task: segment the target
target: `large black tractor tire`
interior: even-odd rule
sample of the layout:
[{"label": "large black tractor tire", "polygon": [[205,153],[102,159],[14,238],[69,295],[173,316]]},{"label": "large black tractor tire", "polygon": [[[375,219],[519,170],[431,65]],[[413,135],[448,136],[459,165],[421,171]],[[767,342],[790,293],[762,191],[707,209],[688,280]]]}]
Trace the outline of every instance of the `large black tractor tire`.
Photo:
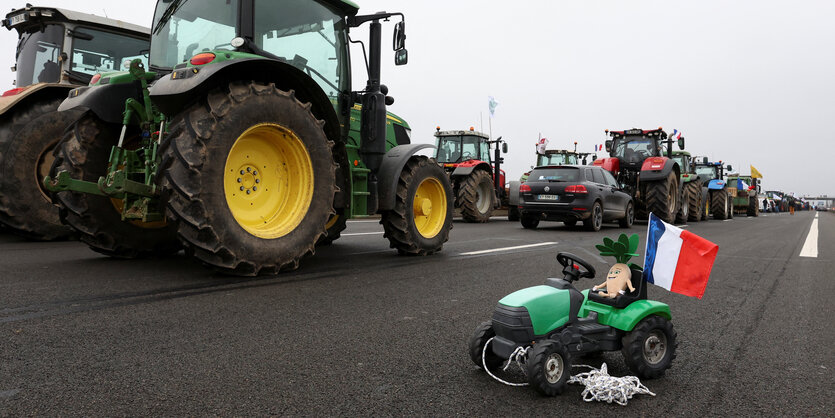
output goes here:
[{"label": "large black tractor tire", "polygon": [[[0,133],[0,147],[5,158],[0,159],[0,222],[13,232],[29,239],[43,241],[66,239],[73,235],[72,229],[61,223],[58,212],[42,182],[53,164],[53,151],[68,126],[81,116],[82,112],[78,111],[59,112],[55,110],[50,110],[20,126],[16,132],[6,131]],[[48,103],[39,103],[33,106],[39,111],[61,104],[59,100]],[[2,128],[10,128],[10,124]]]},{"label": "large black tractor tire", "polygon": [[733,202],[733,198],[729,195],[727,203],[728,206],[727,211],[728,215],[727,216],[728,219],[733,219],[735,214],[735,210]]},{"label": "large black tractor tire", "polygon": [[598,201],[593,204],[591,209],[589,218],[583,221],[584,226],[587,230],[595,232],[599,231],[602,227],[603,219],[603,208],[601,203]]},{"label": "large black tractor tire", "polygon": [[676,213],[675,218],[675,224],[686,224],[689,218],[690,211],[690,207],[689,202],[691,197],[685,183],[682,187],[681,193],[679,196],[680,199],[679,204],[679,209]]},{"label": "large black tractor tire", "polygon": [[653,213],[666,223],[673,223],[678,205],[677,201],[679,197],[678,188],[678,180],[676,177],[675,172],[671,172],[666,179],[646,183],[646,191],[645,198],[647,210]]},{"label": "large black tractor tire", "polygon": [[526,229],[536,229],[540,221],[539,219],[529,216],[522,215],[520,219],[521,225]]},{"label": "large black tractor tire", "polygon": [[485,346],[489,340],[496,336],[491,321],[487,321],[478,325],[475,330],[469,341],[469,355],[474,364],[481,368],[486,364],[487,367],[491,372],[497,370],[503,363],[503,359],[498,356],[488,347],[485,354]]},{"label": "large black tractor tire", "polygon": [[625,228],[631,228],[634,222],[635,216],[634,206],[632,202],[628,202],[625,212],[625,216],[619,220],[620,227]]},{"label": "large black tractor tire", "polygon": [[521,214],[520,210],[515,206],[510,206],[508,209],[508,221],[514,222],[519,221]]},{"label": "large black tractor tire", "polygon": [[749,202],[747,210],[747,216],[757,217],[759,212],[759,203],[758,199],[750,197],[749,198]]},{"label": "large black tractor tire", "polygon": [[697,181],[693,181],[686,184],[685,187],[689,196],[689,200],[682,203],[689,205],[688,221],[696,222],[701,221],[703,209],[702,202],[701,184]]},{"label": "large black tractor tire", "polygon": [[[75,230],[80,240],[99,253],[120,258],[132,258],[169,255],[178,252],[181,248],[172,226],[164,222],[122,221],[120,210],[116,208],[120,201],[97,195],[65,191],[53,194],[53,201],[59,205],[59,214],[62,222]],[[118,143],[121,126],[102,122],[91,112],[87,112],[67,129],[61,142],[56,146],[54,163],[50,172],[53,177],[61,171],[67,171],[73,178],[93,182],[106,174],[111,148]]]},{"label": "large black tractor tire", "polygon": [[475,170],[459,183],[458,192],[456,198],[456,206],[460,208],[462,217],[466,222],[475,223],[481,223],[488,222],[494,207],[494,198],[495,194],[493,184],[492,175],[488,172],[484,170]]},{"label": "large black tractor tire", "polygon": [[727,218],[728,214],[728,195],[726,190],[722,189],[723,190],[716,190],[710,193],[711,199],[711,209],[710,209],[714,219],[719,220],[723,220]]},{"label": "large black tractor tire", "polygon": [[670,368],[675,357],[678,344],[676,340],[677,335],[671,322],[664,318],[656,315],[650,315],[642,320],[628,333],[622,338],[622,354],[627,365],[640,379],[651,379],[663,376],[666,370]]},{"label": "large black tractor tire", "polygon": [[384,236],[389,240],[391,248],[395,248],[402,255],[428,255],[441,251],[444,243],[448,241],[452,223],[453,209],[452,188],[445,172],[434,160],[421,156],[411,157],[399,175],[394,209],[383,212],[380,223],[384,226]]},{"label": "large black tractor tire", "polygon": [[319,246],[324,246],[332,244],[335,241],[340,238],[341,234],[347,227],[347,219],[344,213],[344,209],[339,209],[331,216],[326,225],[326,234],[320,237],[316,245]]},{"label": "large black tractor tire", "polygon": [[534,345],[527,360],[527,375],[531,386],[540,393],[547,396],[555,396],[560,394],[566,386],[571,370],[571,358],[568,349],[560,342],[555,340],[545,339]]},{"label": "large black tractor tire", "polygon": [[326,224],[335,212],[332,205],[336,189],[333,144],[326,136],[323,129],[324,121],[318,120],[310,110],[311,106],[297,100],[293,91],[281,91],[272,84],[249,82],[235,82],[215,89],[171,119],[171,131],[162,147],[161,184],[167,205],[167,214],[187,252],[209,267],[226,274],[252,276],[296,269],[301,259],[314,253],[316,243],[326,232]]}]

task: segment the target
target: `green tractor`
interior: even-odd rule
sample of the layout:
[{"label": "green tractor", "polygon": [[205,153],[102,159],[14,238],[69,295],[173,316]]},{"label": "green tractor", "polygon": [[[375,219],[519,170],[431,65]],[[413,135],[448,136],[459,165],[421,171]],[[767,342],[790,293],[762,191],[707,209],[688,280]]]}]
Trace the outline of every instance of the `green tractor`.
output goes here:
[{"label": "green tractor", "polygon": [[[357,14],[359,7],[347,0],[290,0],[280,3],[234,0],[218,3],[207,0],[159,0],[154,14],[149,72],[136,60],[128,73],[104,74],[96,84],[72,91],[61,109],[86,108],[88,112],[72,126],[58,150],[52,176],[43,181],[57,194],[63,220],[74,227],[93,250],[119,257],[168,254],[181,248],[211,268],[233,275],[271,274],[297,268],[301,259],[339,236],[346,219],[379,214],[389,244],[401,254],[426,255],[440,251],[451,230],[452,192],[446,174],[433,160],[415,153],[433,145],[411,144],[409,125],[385,110],[394,100],[381,80],[382,21],[399,18],[394,31],[395,64],[406,64],[405,26],[402,13]],[[351,29],[370,22],[366,85],[363,91],[351,91],[349,47]]]},{"label": "green tractor", "polygon": [[735,214],[740,214],[744,213],[748,216],[757,217],[759,213],[759,202],[758,195],[761,191],[761,187],[759,179],[750,175],[744,176],[737,174],[730,174],[727,179],[728,187],[732,197],[732,209]]},{"label": "green tractor", "polygon": [[138,58],[147,62],[150,34],[149,29],[114,20],[64,9],[26,5],[26,7],[10,11],[1,22],[4,28],[17,31],[18,41],[15,58],[16,88],[4,92],[0,98],[0,224],[15,233],[34,240],[48,240],[68,238],[73,231],[63,225],[41,181],[52,165],[52,151],[67,126],[80,116],[80,112],[57,112],[58,106],[72,88],[88,84],[97,72],[122,69],[123,62]]},{"label": "green tractor", "polygon": [[676,223],[685,223],[688,221],[696,222],[707,218],[706,209],[709,206],[707,189],[702,187],[702,180],[696,173],[691,154],[688,151],[672,150],[672,159],[676,161],[681,169],[680,188],[682,191],[682,202],[681,209],[676,216]]},{"label": "green tractor", "polygon": [[[537,149],[536,160],[536,164],[530,168],[551,165],[576,165],[580,164],[587,165],[589,156],[592,161],[597,160],[597,155],[592,153],[581,153],[577,152],[577,143],[575,140],[574,145],[574,150],[560,150],[556,149],[546,150],[541,154]],[[530,173],[530,170],[521,176],[519,182],[521,183],[526,181]]]}]

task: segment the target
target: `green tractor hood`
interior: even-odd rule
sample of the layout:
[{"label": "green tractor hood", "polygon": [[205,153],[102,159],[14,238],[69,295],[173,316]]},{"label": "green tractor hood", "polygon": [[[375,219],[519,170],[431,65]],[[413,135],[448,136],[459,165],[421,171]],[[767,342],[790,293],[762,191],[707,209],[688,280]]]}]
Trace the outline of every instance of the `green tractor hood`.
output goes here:
[{"label": "green tractor hood", "polygon": [[528,310],[535,335],[544,335],[554,329],[563,325],[568,322],[570,313],[570,298],[569,291],[560,289],[545,285],[540,285],[519,290],[508,295],[500,300],[499,304],[511,307],[523,307]]}]

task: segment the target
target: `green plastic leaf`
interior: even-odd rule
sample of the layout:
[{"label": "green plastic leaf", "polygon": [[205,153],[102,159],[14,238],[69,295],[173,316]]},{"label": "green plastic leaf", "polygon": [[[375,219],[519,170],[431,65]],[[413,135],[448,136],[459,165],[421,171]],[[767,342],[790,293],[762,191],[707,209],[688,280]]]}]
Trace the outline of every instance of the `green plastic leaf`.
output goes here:
[{"label": "green plastic leaf", "polygon": [[629,251],[630,246],[630,242],[628,237],[627,236],[627,235],[622,233],[618,238],[618,242],[622,244],[626,250],[624,251]]},{"label": "green plastic leaf", "polygon": [[629,238],[629,243],[630,243],[629,247],[629,251],[630,253],[634,253],[638,248],[639,242],[639,235],[637,234],[632,234]]},{"label": "green plastic leaf", "polygon": [[601,253],[601,255],[603,255],[602,252],[608,252],[613,250],[611,249],[613,248],[602,245],[596,245],[596,247]]},{"label": "green plastic leaf", "polygon": [[629,267],[632,269],[639,271],[643,271],[642,267],[639,266],[633,263],[629,263]]},{"label": "green plastic leaf", "polygon": [[615,242],[612,247],[615,253],[619,255],[624,255],[627,251],[627,249],[625,245],[620,242]]},{"label": "green plastic leaf", "polygon": [[601,251],[600,254],[602,256],[613,256],[617,257],[617,255],[613,252],[605,252]]},{"label": "green plastic leaf", "polygon": [[603,239],[604,245],[610,248],[613,248],[614,241],[611,239],[607,237],[604,237]]}]

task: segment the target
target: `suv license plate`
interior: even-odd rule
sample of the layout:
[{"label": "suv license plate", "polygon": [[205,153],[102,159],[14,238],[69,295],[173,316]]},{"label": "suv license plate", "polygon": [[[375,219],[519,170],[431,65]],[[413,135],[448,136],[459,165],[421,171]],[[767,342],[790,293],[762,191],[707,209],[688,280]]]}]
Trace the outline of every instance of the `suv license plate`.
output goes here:
[{"label": "suv license plate", "polygon": [[537,198],[539,200],[551,200],[555,201],[558,200],[559,196],[557,195],[538,195]]}]

